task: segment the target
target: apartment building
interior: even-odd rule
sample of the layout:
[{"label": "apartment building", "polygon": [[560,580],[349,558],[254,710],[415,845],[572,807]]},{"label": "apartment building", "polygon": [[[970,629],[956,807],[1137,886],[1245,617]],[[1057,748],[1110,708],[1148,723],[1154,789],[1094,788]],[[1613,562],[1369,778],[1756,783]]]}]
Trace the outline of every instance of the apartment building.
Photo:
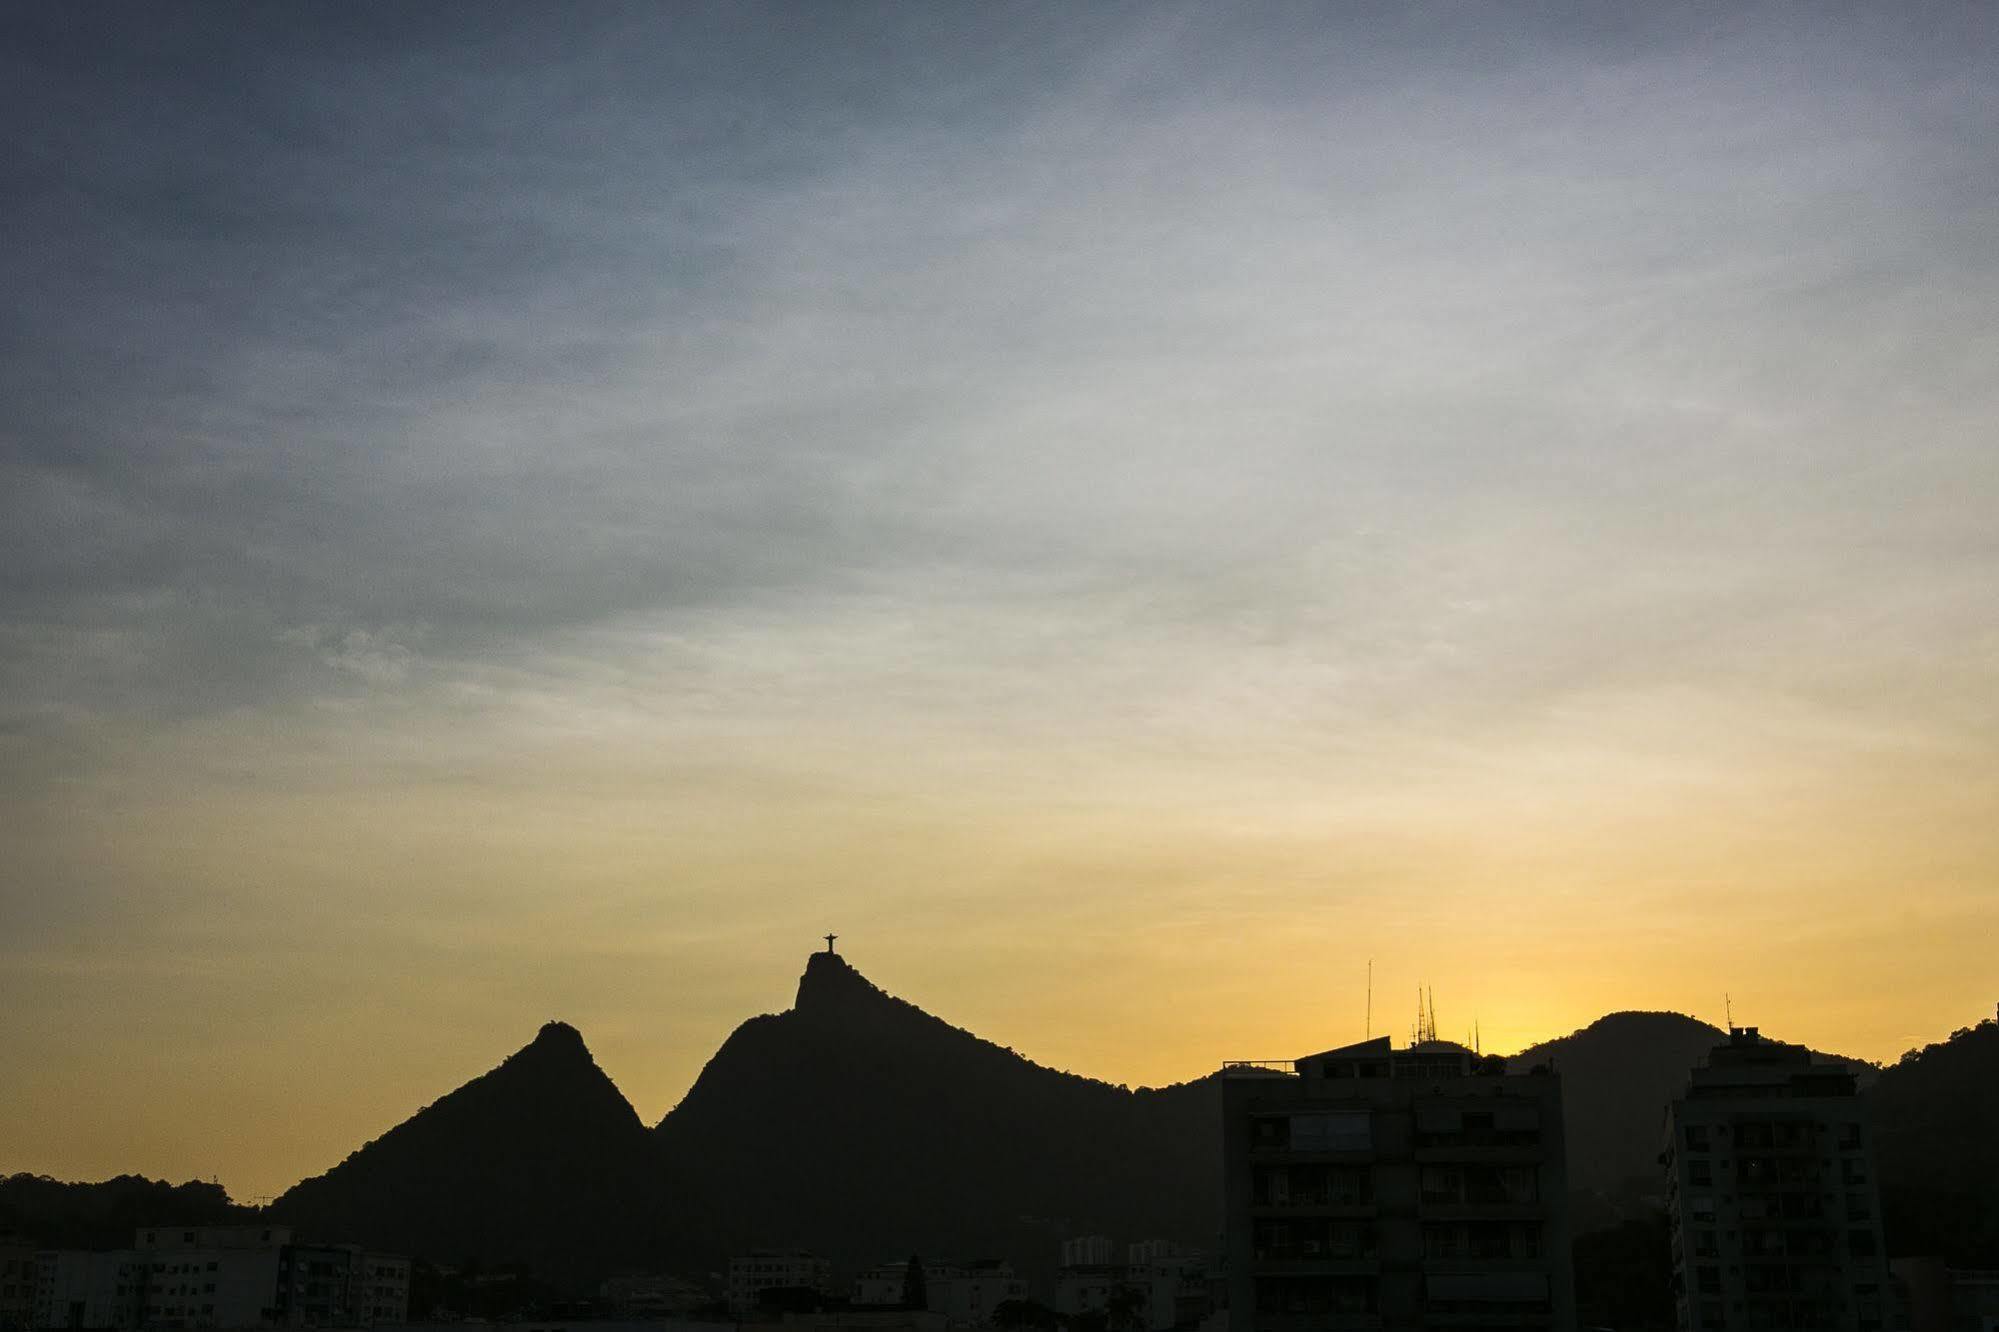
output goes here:
[{"label": "apartment building", "polygon": [[1755,1027],[1736,1028],[1690,1076],[1687,1094],[1668,1106],[1661,1160],[1666,1167],[1679,1326],[1686,1332],[1713,1332],[1717,1329],[1810,1329],[1814,1332],[1873,1332],[1893,1325],[1893,1293],[1883,1244],[1867,1108],[1846,1065],[1815,1058],[1807,1048],[1764,1039]]},{"label": "apartment building", "polygon": [[38,1268],[36,1247],[25,1236],[0,1232],[0,1332],[21,1332],[32,1324]]},{"label": "apartment building", "polygon": [[136,1232],[133,1248],[113,1251],[46,1250],[38,1253],[33,1327],[48,1329],[180,1329],[290,1327],[357,1328],[407,1320],[410,1264],[407,1258],[368,1252],[357,1245],[299,1245],[288,1227],[254,1225],[226,1227],[145,1227]]},{"label": "apartment building", "polygon": [[1551,1070],[1509,1075],[1502,1061],[1435,1038],[1398,1050],[1384,1037],[1293,1060],[1231,1064],[1223,1070],[1226,1271],[1231,1332],[1326,1332],[1330,1329],[1509,1328],[1565,1332],[1575,1326],[1560,1084]]},{"label": "apartment building", "polygon": [[[1029,1284],[1017,1274],[1011,1264],[1001,1259],[986,1258],[961,1261],[922,1261],[925,1309],[943,1315],[948,1325],[955,1327],[982,1327],[989,1324],[994,1310],[1005,1301],[1026,1299],[1031,1294]],[[908,1286],[909,1259],[886,1262],[859,1274],[853,1285],[853,1301],[856,1306],[879,1308],[901,1304]]]},{"label": "apartment building", "polygon": [[41,1250],[36,1256],[36,1277],[31,1326],[40,1329],[105,1329],[127,1332],[143,1325],[149,1264],[145,1256],[134,1250],[96,1252],[75,1250]]},{"label": "apartment building", "polygon": [[761,1249],[731,1258],[728,1269],[727,1303],[731,1312],[739,1315],[755,1311],[764,1291],[782,1289],[808,1289],[823,1295],[830,1292],[831,1270],[829,1261],[804,1250]]}]

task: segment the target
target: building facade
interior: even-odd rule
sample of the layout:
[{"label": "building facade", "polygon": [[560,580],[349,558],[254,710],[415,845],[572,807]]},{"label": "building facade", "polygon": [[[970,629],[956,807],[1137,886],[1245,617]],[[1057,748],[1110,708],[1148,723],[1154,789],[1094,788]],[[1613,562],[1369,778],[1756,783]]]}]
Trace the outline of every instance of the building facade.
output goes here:
[{"label": "building facade", "polygon": [[9,1233],[0,1233],[0,1332],[20,1332],[31,1325],[34,1315],[38,1268],[37,1249],[26,1237]]},{"label": "building facade", "polygon": [[[942,1315],[950,1327],[983,1327],[990,1324],[994,1310],[1005,1301],[1028,1299],[1031,1287],[1005,1260],[988,1258],[963,1261],[922,1261],[925,1310]],[[853,1285],[853,1304],[862,1307],[882,1308],[900,1305],[908,1288],[909,1259],[886,1262],[859,1274]]]},{"label": "building facade", "polygon": [[1575,1326],[1560,1084],[1551,1071],[1509,1075],[1503,1063],[1450,1042],[1427,1040],[1400,1051],[1381,1038],[1296,1060],[1227,1066],[1223,1077],[1225,1263],[1231,1332],[1326,1332],[1330,1329],[1510,1328],[1566,1332]]},{"label": "building facade", "polygon": [[1818,1060],[1805,1048],[1764,1039],[1751,1027],[1731,1029],[1729,1040],[1712,1051],[1705,1066],[1692,1070],[1686,1095],[1668,1106],[1661,1159],[1666,1168],[1679,1326],[1686,1332],[1713,1332],[1717,1329],[1811,1329],[1815,1332],[1874,1332],[1892,1325],[1893,1295],[1880,1226],[1870,1127],[1853,1075],[1844,1065]]},{"label": "building facade", "polygon": [[149,1263],[137,1250],[97,1252],[74,1250],[44,1250],[37,1255],[37,1273],[32,1326],[47,1329],[112,1329],[122,1332],[141,1327],[144,1317]]},{"label": "building facade", "polygon": [[290,1327],[352,1328],[405,1322],[408,1314],[409,1260],[398,1256],[371,1253],[355,1245],[321,1246],[295,1244],[287,1227],[239,1226],[235,1227],[147,1227],[137,1231],[132,1249],[112,1251],[45,1250],[38,1254],[33,1327],[47,1329],[179,1329]]},{"label": "building facade", "polygon": [[728,1270],[727,1302],[731,1312],[739,1315],[755,1311],[765,1290],[806,1289],[822,1295],[830,1293],[831,1270],[829,1261],[804,1250],[763,1249],[731,1258]]}]

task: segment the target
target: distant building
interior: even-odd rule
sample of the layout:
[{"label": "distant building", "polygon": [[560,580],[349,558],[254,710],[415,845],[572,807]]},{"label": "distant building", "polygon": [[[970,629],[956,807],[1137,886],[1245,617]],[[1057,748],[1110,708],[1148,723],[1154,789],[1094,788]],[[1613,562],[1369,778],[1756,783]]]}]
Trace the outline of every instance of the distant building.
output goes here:
[{"label": "distant building", "polygon": [[283,1321],[285,1256],[293,1235],[288,1227],[146,1227],[137,1233],[135,1247],[147,1263],[143,1324],[150,1328],[243,1328],[274,1325]]},{"label": "distant building", "polygon": [[1106,1312],[1111,1308],[1114,1296],[1123,1288],[1124,1272],[1114,1261],[1114,1245],[1108,1236],[1090,1235],[1063,1240],[1053,1296],[1053,1308],[1068,1320],[1087,1314]]},{"label": "distant building", "polygon": [[1949,1273],[1950,1284],[1951,1332],[1999,1332],[1999,1271],[1954,1270]]},{"label": "distant building", "polygon": [[146,1257],[135,1250],[96,1252],[73,1250],[44,1250],[38,1254],[32,1326],[44,1329],[108,1329],[125,1332],[142,1326],[149,1267]]},{"label": "distant building", "polygon": [[1067,1268],[1110,1267],[1114,1260],[1114,1247],[1110,1237],[1101,1235],[1089,1235],[1065,1240],[1062,1245],[1061,1266]]},{"label": "distant building", "polygon": [[1551,1072],[1509,1075],[1501,1062],[1450,1042],[1427,1040],[1399,1051],[1384,1037],[1292,1061],[1227,1066],[1223,1080],[1225,1251],[1231,1332],[1312,1332],[1342,1328],[1497,1327],[1567,1331],[1575,1325],[1560,1083]]},{"label": "distant building", "polygon": [[734,1257],[729,1261],[727,1304],[732,1313],[743,1314],[757,1310],[763,1292],[784,1289],[807,1289],[822,1295],[830,1294],[831,1270],[829,1261],[804,1250],[765,1249]]},{"label": "distant building", "polygon": [[[925,1310],[876,1309],[833,1311],[812,1314],[785,1313],[782,1326],[789,1332],[947,1332],[947,1320],[943,1314]],[[656,1329],[641,1329],[634,1332],[656,1332]]]},{"label": "distant building", "polygon": [[[1005,1260],[988,1258],[965,1261],[922,1260],[926,1310],[942,1315],[950,1327],[983,1327],[990,1323],[994,1310],[1004,1301],[1027,1299],[1031,1287]],[[908,1284],[909,1259],[886,1262],[859,1274],[854,1283],[852,1300],[856,1306],[882,1308],[901,1304]]]},{"label": "distant building", "polygon": [[405,1257],[370,1253],[356,1245],[297,1245],[287,1227],[241,1226],[233,1227],[146,1227],[137,1231],[132,1249],[106,1252],[50,1250],[39,1253],[33,1326],[48,1329],[208,1329],[276,1327],[364,1327],[405,1322],[408,1314],[409,1262]]},{"label": "distant building", "polygon": [[646,1319],[685,1316],[709,1303],[709,1296],[701,1287],[680,1277],[666,1274],[628,1274],[605,1279],[599,1286],[598,1296],[610,1310],[623,1317]]},{"label": "distant building", "polygon": [[1168,1329],[1194,1327],[1213,1310],[1207,1256],[1169,1241],[1156,1239],[1136,1242],[1128,1246],[1123,1288],[1130,1293],[1137,1318],[1147,1332],[1164,1332]]},{"label": "distant building", "polygon": [[1890,1271],[1899,1292],[1906,1296],[1907,1332],[1999,1332],[1999,1272],[1949,1268],[1941,1256],[1897,1258],[1890,1261]]},{"label": "distant building", "polygon": [[1212,1309],[1207,1256],[1165,1239],[1140,1240],[1127,1246],[1123,1264],[1112,1261],[1113,1247],[1106,1237],[1094,1236],[1064,1242],[1063,1258],[1083,1261],[1067,1262],[1057,1271],[1054,1310],[1070,1318],[1100,1313],[1118,1327],[1150,1332],[1197,1325]]},{"label": "distant building", "polygon": [[31,1325],[34,1315],[37,1274],[36,1247],[27,1237],[0,1232],[0,1332],[20,1332]]},{"label": "distant building", "polygon": [[1731,1029],[1729,1039],[1691,1073],[1687,1094],[1668,1107],[1662,1160],[1666,1166],[1679,1327],[1687,1332],[1758,1328],[1869,1332],[1892,1325],[1892,1293],[1881,1232],[1866,1103],[1855,1094],[1855,1077],[1844,1065],[1815,1059],[1805,1047],[1765,1040],[1751,1027]]}]

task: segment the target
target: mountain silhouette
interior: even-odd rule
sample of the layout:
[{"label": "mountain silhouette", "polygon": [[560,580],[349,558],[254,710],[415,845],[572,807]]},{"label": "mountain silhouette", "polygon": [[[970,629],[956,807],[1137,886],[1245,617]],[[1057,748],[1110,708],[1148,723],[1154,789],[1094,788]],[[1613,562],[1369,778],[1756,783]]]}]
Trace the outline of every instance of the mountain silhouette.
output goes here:
[{"label": "mountain silhouette", "polygon": [[[1657,1161],[1665,1105],[1685,1093],[1691,1068],[1705,1064],[1710,1050],[1727,1040],[1725,1031],[1675,1012],[1625,1011],[1604,1016],[1574,1033],[1532,1046],[1507,1060],[1511,1072],[1550,1062],[1562,1079],[1569,1187],[1577,1203],[1572,1221],[1577,1232],[1616,1224],[1642,1198],[1663,1193],[1664,1179]],[[1850,1065],[1865,1086],[1876,1073],[1872,1065],[1839,1056],[1821,1055]]]},{"label": "mountain silhouette", "polygon": [[451,1262],[475,1254],[489,1262],[526,1261],[545,1274],[574,1274],[629,1254],[643,1243],[652,1198],[648,1133],[634,1110],[595,1062],[575,1028],[552,1021],[526,1046],[491,1071],[449,1093],[321,1175],[301,1182],[274,1202],[271,1214],[312,1236],[350,1240]]},{"label": "mountain silhouette", "polygon": [[[488,1264],[525,1260],[546,1277],[580,1277],[630,1264],[689,1273],[713,1271],[731,1254],[753,1247],[804,1246],[843,1265],[869,1264],[912,1252],[1005,1255],[1030,1277],[1051,1268],[1063,1238],[1088,1232],[1214,1247],[1220,1222],[1220,1096],[1216,1077],[1138,1091],[1045,1067],[878,989],[843,957],[827,952],[810,955],[790,1009],[745,1020],[713,1055],[679,1105],[648,1130],[570,1027],[552,1022],[526,1048],[277,1200],[272,1213],[315,1236],[353,1240],[451,1263],[476,1255]],[[1659,1190],[1658,1133],[1664,1107],[1724,1033],[1681,1014],[1621,1012],[1511,1057],[1515,1071],[1552,1060],[1562,1079],[1578,1233],[1637,1212],[1633,1200]]]},{"label": "mountain silhouette", "polygon": [[1666,1103],[1685,1092],[1690,1068],[1705,1061],[1710,1049],[1726,1040],[1726,1034],[1704,1022],[1673,1012],[1624,1011],[1607,1015],[1571,1034],[1532,1046],[1507,1060],[1514,1073],[1550,1061],[1562,1079],[1568,1179],[1570,1191],[1612,1197],[1664,1188],[1658,1160],[1660,1127]]},{"label": "mountain silhouette", "polygon": [[1999,1021],[1987,1019],[1940,1042],[1910,1052],[1883,1070],[1868,1093],[1876,1136],[1876,1160],[1881,1182],[1884,1228],[1893,1253],[1944,1256],[1954,1267],[1999,1268],[1999,1107]]},{"label": "mountain silhouette", "polygon": [[1007,1254],[1026,1272],[1052,1264],[1062,1237],[1082,1233],[1164,1237],[1212,1247],[1219,1216],[1219,1091],[1212,1080],[1135,1091],[1044,1067],[882,992],[837,954],[817,953],[808,961],[792,1009],[744,1022],[717,1051],[687,1095],[656,1127],[662,1161],[708,1209],[710,1253],[758,1245],[802,1244],[840,1262],[874,1262],[910,1251]]}]

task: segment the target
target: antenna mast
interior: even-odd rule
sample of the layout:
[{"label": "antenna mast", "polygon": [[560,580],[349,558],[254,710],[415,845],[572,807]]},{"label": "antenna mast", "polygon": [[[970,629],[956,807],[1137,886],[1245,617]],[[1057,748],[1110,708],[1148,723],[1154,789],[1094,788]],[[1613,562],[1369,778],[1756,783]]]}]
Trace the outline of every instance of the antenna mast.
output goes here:
[{"label": "antenna mast", "polygon": [[1366,1013],[1366,1038],[1371,1039],[1372,960],[1370,957],[1367,962]]}]

